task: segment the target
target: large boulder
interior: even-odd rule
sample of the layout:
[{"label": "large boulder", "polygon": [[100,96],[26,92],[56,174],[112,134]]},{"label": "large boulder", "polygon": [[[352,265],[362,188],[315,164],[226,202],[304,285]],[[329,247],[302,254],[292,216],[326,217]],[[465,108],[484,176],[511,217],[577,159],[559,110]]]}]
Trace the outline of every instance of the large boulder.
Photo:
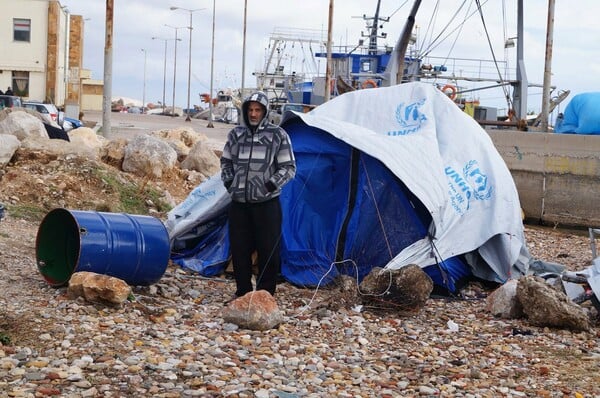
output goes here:
[{"label": "large boulder", "polygon": [[50,139],[38,137],[28,137],[21,142],[21,148],[25,149],[36,150],[50,154],[65,155],[72,154],[94,160],[99,160],[99,149],[94,146],[90,146],[83,142],[73,142],[57,139]]},{"label": "large boulder", "polygon": [[94,148],[98,151],[104,144],[105,138],[96,134],[91,128],[85,127],[81,127],[70,131],[69,130],[68,135],[70,140],[73,144],[78,145],[84,146],[90,148]]},{"label": "large boulder", "polygon": [[16,151],[20,146],[20,141],[16,136],[9,134],[0,134],[0,168],[2,168],[8,164]]},{"label": "large boulder", "polygon": [[584,309],[570,300],[566,294],[550,286],[545,280],[532,276],[527,276],[519,279],[517,287],[517,297],[523,307],[523,311],[531,324],[539,326],[544,326],[568,329],[582,331],[587,331],[591,329],[590,320]]},{"label": "large boulder", "polygon": [[49,138],[48,134],[41,120],[27,112],[11,112],[9,113],[5,113],[5,117],[0,122],[0,134],[10,134],[16,136],[21,141],[22,141],[29,137],[38,137]]},{"label": "large boulder", "polygon": [[177,158],[177,153],[165,142],[158,138],[145,134],[140,134],[130,141],[126,147],[122,167],[124,171],[133,173],[139,176],[154,178],[160,178],[166,173],[172,170],[176,164]]},{"label": "large boulder", "polygon": [[183,169],[194,170],[199,172],[208,177],[217,173],[220,169],[220,160],[212,150],[208,146],[206,140],[201,140],[196,143],[190,151],[188,155],[181,163],[180,167]]}]

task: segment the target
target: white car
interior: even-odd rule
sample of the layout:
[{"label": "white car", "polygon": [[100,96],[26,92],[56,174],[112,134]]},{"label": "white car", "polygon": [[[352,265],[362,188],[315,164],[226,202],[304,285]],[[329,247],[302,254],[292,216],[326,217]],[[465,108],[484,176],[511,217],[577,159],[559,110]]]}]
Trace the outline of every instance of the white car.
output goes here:
[{"label": "white car", "polygon": [[58,123],[58,118],[59,112],[55,105],[51,104],[44,103],[36,101],[23,101],[23,107],[35,110],[40,113],[50,118],[51,121]]}]

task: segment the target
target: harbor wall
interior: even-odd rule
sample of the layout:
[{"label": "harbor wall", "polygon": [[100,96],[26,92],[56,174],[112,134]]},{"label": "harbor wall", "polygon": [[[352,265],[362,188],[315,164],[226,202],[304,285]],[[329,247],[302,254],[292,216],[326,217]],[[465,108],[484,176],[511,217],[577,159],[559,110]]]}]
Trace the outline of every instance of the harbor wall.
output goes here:
[{"label": "harbor wall", "polygon": [[526,221],[554,226],[585,227],[600,227],[600,135],[559,134],[505,130],[486,130],[509,168],[515,182]]}]

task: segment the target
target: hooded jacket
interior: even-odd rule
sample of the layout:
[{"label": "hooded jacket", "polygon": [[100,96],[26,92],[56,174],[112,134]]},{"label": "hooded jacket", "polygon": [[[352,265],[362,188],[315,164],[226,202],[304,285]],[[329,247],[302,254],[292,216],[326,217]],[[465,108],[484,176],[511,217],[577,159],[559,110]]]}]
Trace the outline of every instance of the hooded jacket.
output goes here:
[{"label": "hooded jacket", "polygon": [[[231,130],[228,134],[221,158],[221,176],[223,183],[227,187],[233,201],[239,202],[254,203],[262,202],[280,196],[282,186],[294,177],[296,169],[295,161],[290,140],[284,129],[268,122],[269,101],[267,96],[261,92],[255,92],[242,103],[242,123]],[[248,117],[248,106],[251,101],[259,103],[264,109],[263,117],[257,126],[251,126]]]}]

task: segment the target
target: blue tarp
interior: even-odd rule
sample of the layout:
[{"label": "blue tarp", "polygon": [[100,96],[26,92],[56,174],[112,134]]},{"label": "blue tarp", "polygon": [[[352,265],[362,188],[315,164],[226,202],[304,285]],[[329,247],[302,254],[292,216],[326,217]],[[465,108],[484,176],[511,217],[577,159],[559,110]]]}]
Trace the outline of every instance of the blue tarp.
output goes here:
[{"label": "blue tarp", "polygon": [[555,127],[555,133],[586,134],[591,135],[600,134],[600,92],[589,92],[580,94],[574,96],[565,109],[562,119],[558,120]]},{"label": "blue tarp", "polygon": [[[284,125],[293,143],[297,164],[296,178],[284,188],[281,199],[284,218],[283,228],[282,273],[286,280],[298,285],[309,286],[330,283],[339,273],[350,275],[361,280],[375,267],[383,267],[393,259],[395,254],[426,235],[431,218],[417,198],[412,195],[398,178],[378,160],[319,129],[308,126],[299,119],[293,119]],[[457,259],[440,266],[447,269],[451,272],[440,272],[438,266],[431,267],[430,274],[438,285],[446,285],[442,277],[447,276],[448,287],[452,290],[457,279],[470,274],[468,267]]]}]

